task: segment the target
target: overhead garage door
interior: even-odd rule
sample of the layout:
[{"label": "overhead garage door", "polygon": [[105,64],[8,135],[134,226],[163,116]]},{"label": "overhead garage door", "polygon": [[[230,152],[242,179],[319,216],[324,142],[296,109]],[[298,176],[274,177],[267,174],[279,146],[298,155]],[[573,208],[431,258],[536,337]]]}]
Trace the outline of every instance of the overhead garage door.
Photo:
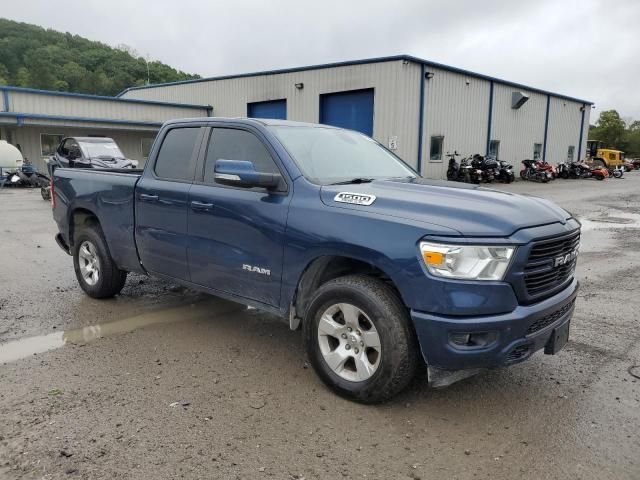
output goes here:
[{"label": "overhead garage door", "polygon": [[248,103],[247,116],[251,118],[261,118],[280,119],[284,120],[287,118],[286,111],[286,98],[281,100],[277,100],[260,102]]},{"label": "overhead garage door", "polygon": [[363,90],[358,90],[320,95],[320,123],[346,128],[358,131],[370,136],[373,134],[374,89],[367,89]]}]

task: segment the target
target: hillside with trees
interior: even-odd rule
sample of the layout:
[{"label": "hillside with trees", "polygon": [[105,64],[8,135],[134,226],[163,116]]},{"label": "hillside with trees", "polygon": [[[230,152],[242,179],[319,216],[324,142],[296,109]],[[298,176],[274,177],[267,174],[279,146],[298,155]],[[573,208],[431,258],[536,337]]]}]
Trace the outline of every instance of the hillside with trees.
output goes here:
[{"label": "hillside with trees", "polygon": [[595,125],[590,125],[589,135],[589,139],[604,141],[605,146],[619,149],[625,152],[627,157],[640,157],[640,120],[623,120],[615,109],[601,112],[598,120]]},{"label": "hillside with trees", "polygon": [[[0,85],[9,85],[23,87],[104,95],[114,95],[129,87],[147,84],[147,61],[125,44],[116,48],[69,33],[64,33],[41,27],[0,18]],[[188,74],[157,61],[148,61],[149,83],[160,83],[199,78],[199,76]]]}]

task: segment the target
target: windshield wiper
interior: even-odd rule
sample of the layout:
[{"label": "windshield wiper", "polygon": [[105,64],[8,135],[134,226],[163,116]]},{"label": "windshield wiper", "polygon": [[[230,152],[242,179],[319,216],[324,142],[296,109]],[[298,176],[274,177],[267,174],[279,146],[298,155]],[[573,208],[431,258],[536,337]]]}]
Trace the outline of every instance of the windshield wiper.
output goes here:
[{"label": "windshield wiper", "polygon": [[375,179],[371,178],[356,177],[349,180],[332,183],[329,185],[341,185],[354,184],[369,183],[373,181]]}]

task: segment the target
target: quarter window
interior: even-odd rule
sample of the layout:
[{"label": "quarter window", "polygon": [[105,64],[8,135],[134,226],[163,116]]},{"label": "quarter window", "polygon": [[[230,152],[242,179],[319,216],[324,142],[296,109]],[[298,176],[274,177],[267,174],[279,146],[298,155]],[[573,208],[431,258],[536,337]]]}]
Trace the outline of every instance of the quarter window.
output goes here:
[{"label": "quarter window", "polygon": [[430,157],[429,157],[431,161],[442,161],[443,146],[444,136],[432,136],[430,144]]},{"label": "quarter window", "polygon": [[165,136],[156,161],[155,168],[155,173],[160,177],[170,179],[192,181],[194,176],[195,162],[194,150],[198,136],[199,128],[175,128],[169,131]]},{"label": "quarter window", "polygon": [[279,174],[280,173],[270,154],[264,145],[255,135],[250,132],[243,130],[224,128],[213,128],[209,141],[204,171],[204,181],[207,183],[215,183],[214,174],[215,165],[216,161],[221,159],[228,160],[236,160],[251,161],[258,172]]}]

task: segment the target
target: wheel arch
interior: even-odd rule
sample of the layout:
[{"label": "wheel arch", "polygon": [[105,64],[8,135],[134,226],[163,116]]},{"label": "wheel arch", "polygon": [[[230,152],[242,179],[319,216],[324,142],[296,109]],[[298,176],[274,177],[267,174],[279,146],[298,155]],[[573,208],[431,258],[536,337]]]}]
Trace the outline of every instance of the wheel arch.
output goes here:
[{"label": "wheel arch", "polygon": [[89,209],[82,207],[77,207],[70,211],[69,216],[69,248],[73,247],[75,240],[75,233],[83,226],[95,225],[101,227],[100,221],[97,215]]},{"label": "wheel arch", "polygon": [[289,322],[291,330],[295,330],[300,327],[314,293],[322,284],[339,277],[349,274],[363,274],[377,278],[388,284],[405,304],[398,286],[386,269],[375,263],[353,255],[335,254],[324,254],[315,257],[308,262],[299,277],[289,307]]}]

